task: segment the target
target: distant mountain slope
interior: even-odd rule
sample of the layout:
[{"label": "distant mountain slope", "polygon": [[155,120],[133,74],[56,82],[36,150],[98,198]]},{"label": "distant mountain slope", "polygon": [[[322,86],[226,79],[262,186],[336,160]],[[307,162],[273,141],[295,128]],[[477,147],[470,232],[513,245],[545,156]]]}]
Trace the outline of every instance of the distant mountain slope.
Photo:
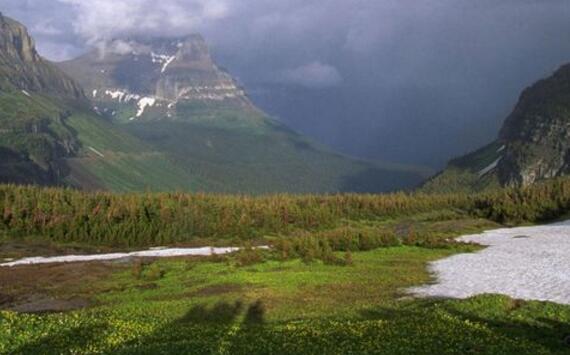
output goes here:
[{"label": "distant mountain slope", "polygon": [[474,153],[450,162],[448,168],[425,184],[424,189],[428,191],[477,190],[499,186],[525,186],[546,179],[570,174],[570,63],[559,68],[551,77],[538,82],[523,92],[514,110],[507,118],[496,141],[492,144]]},{"label": "distant mountain slope", "polygon": [[75,78],[83,87],[87,88],[93,101],[109,109],[116,103],[121,103],[116,107],[124,109],[131,108],[125,117],[126,112],[119,110],[113,116],[125,119],[148,119],[175,115],[180,102],[209,103],[219,106],[247,109],[255,109],[242,89],[229,74],[219,68],[212,59],[207,45],[200,35],[192,35],[178,39],[126,40],[115,40],[76,59],[58,64],[61,68]]},{"label": "distant mountain slope", "polygon": [[498,142],[494,142],[474,152],[453,160],[449,163],[445,170],[428,180],[420,189],[425,192],[443,192],[448,193],[463,192],[467,193],[483,191],[492,188],[500,187],[496,171],[498,163],[502,157],[504,152],[505,146]]},{"label": "distant mountain slope", "polygon": [[[198,34],[181,38],[115,40],[102,47],[76,59],[58,65],[86,89],[96,111],[148,145],[164,153],[181,169],[199,181],[197,189],[203,191],[256,193],[285,192],[305,193],[312,192],[380,192],[408,188],[418,184],[426,174],[420,169],[376,164],[352,159],[330,152],[269,118],[252,104],[246,93],[230,75],[218,67],[212,59],[205,41]],[[84,169],[92,170],[87,162]]]},{"label": "distant mountain slope", "polygon": [[[149,188],[157,190],[168,189],[189,189],[195,186],[190,176],[175,166],[167,157],[94,113],[80,86],[55,66],[39,56],[32,40],[24,26],[0,14],[0,182],[51,185],[70,185],[83,188],[102,189],[112,188],[123,191]],[[93,167],[92,171],[82,168],[86,165]],[[112,187],[107,181],[113,181]]]}]

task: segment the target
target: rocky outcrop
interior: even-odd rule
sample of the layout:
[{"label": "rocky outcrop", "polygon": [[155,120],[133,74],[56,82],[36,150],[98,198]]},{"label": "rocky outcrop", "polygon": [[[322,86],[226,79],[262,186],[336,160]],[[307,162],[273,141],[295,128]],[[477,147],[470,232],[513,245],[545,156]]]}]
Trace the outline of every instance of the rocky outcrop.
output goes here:
[{"label": "rocky outcrop", "polygon": [[[151,46],[151,58],[159,58],[155,62],[159,64],[161,73],[156,85],[156,96],[172,101],[187,100],[207,101],[240,100],[244,102],[248,101],[244,90],[239,87],[231,76],[219,68],[212,59],[207,44],[200,35],[193,35],[181,40],[172,42],[170,49],[163,46]],[[160,43],[160,40],[154,43]]]},{"label": "rocky outcrop", "polygon": [[49,92],[49,93],[76,99],[85,97],[82,90],[76,83],[52,64],[45,60],[37,53],[34,42],[27,30],[23,25],[9,18],[5,17],[0,14],[0,88],[10,86],[17,89],[33,92]]},{"label": "rocky outcrop", "polygon": [[489,145],[472,153],[451,161],[445,170],[425,183],[422,189],[432,192],[478,191],[501,186],[527,186],[542,180],[570,174],[570,63],[558,69],[551,77],[540,81],[523,91],[515,108],[505,121],[496,141]]},{"label": "rocky outcrop", "polygon": [[3,55],[15,59],[28,63],[36,63],[42,61],[36,50],[32,38],[29,36],[25,27],[19,23],[11,19],[4,17],[0,14],[0,47],[3,51]]},{"label": "rocky outcrop", "polygon": [[570,173],[570,65],[564,65],[549,78],[540,81],[523,92],[517,105],[512,114],[507,118],[499,135],[499,140],[505,142],[506,146],[505,154],[498,167],[498,174],[502,185],[511,186],[525,186],[541,180],[564,175]]},{"label": "rocky outcrop", "polygon": [[81,88],[63,72],[38,54],[33,40],[23,25],[0,14],[0,94],[0,113],[0,158],[0,182],[32,183],[52,185],[60,183],[69,172],[64,160],[76,155],[80,148],[80,143],[74,131],[67,124],[70,114],[66,105],[87,108],[87,101]]}]

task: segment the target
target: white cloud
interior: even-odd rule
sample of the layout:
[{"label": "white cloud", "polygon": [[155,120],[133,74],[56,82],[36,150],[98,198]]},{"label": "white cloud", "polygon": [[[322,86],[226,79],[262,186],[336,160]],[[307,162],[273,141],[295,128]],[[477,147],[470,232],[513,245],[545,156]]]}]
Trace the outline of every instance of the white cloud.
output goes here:
[{"label": "white cloud", "polygon": [[41,36],[57,36],[62,35],[63,31],[59,28],[54,25],[51,21],[42,21],[32,26],[31,31],[35,34]]},{"label": "white cloud", "polygon": [[49,59],[53,61],[61,61],[76,57],[82,53],[81,49],[78,49],[75,45],[71,44],[67,44],[56,41],[54,42],[47,39],[46,40],[38,41],[36,45],[38,52],[43,56],[45,52],[49,54]]},{"label": "white cloud", "polygon": [[194,32],[204,24],[223,19],[229,15],[230,11],[229,0],[162,0],[158,2],[154,0],[92,0],[88,1],[82,0],[56,0],[61,3],[70,5],[76,13],[73,23],[76,32],[92,44],[123,36],[136,35],[159,36],[177,36],[184,35]]},{"label": "white cloud", "polygon": [[113,53],[117,54],[122,55],[130,53],[135,52],[139,54],[150,53],[151,49],[150,47],[133,41],[128,41],[120,39],[115,39],[107,41],[98,43],[98,48],[103,56],[106,53]]},{"label": "white cloud", "polygon": [[330,65],[322,63],[318,61],[315,61],[296,68],[283,71],[279,76],[278,80],[285,83],[299,85],[311,88],[322,88],[336,86],[342,82],[342,77],[337,69]]}]

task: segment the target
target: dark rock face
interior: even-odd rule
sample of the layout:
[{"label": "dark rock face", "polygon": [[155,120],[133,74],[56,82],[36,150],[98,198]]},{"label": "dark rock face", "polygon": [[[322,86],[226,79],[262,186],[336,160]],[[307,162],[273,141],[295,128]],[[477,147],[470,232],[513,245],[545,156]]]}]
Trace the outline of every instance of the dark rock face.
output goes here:
[{"label": "dark rock face", "polygon": [[11,85],[17,89],[49,93],[76,99],[85,97],[80,87],[62,72],[53,65],[44,59],[37,53],[34,42],[23,25],[9,18],[5,17],[0,14],[0,88],[4,86]]},{"label": "dark rock face", "polygon": [[514,111],[507,119],[498,138],[506,144],[505,154],[498,167],[499,178],[502,184],[508,186],[525,186],[541,180],[569,174],[570,170],[570,65],[565,65],[549,78],[539,82],[524,91]]},{"label": "dark rock face", "polygon": [[14,59],[18,59],[24,62],[31,63],[38,62],[41,60],[35,49],[34,43],[30,36],[29,36],[25,27],[17,22],[0,15],[0,28],[3,30],[0,33],[0,46],[3,50],[4,54]]},{"label": "dark rock face", "polygon": [[496,141],[489,146],[450,162],[447,169],[424,184],[424,190],[430,191],[471,191],[502,186],[527,186],[542,180],[570,174],[570,63],[558,69],[551,77],[540,81],[523,91],[513,112],[507,117]]}]

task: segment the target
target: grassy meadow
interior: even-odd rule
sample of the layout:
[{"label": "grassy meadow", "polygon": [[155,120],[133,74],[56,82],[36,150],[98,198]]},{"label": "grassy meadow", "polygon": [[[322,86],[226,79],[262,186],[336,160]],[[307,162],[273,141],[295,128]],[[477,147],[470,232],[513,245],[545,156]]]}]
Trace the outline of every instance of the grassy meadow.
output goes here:
[{"label": "grassy meadow", "polygon": [[567,353],[564,337],[569,330],[570,307],[546,303],[517,301],[501,296],[481,296],[466,300],[415,300],[404,293],[405,288],[430,281],[425,263],[465,249],[430,250],[414,247],[396,247],[355,253],[350,266],[327,265],[321,262],[308,264],[298,260],[279,261],[269,259],[264,262],[244,267],[234,257],[217,260],[163,260],[145,264],[139,269],[138,265],[118,267],[109,277],[90,283],[59,290],[59,297],[91,297],[93,304],[90,308],[65,313],[41,314],[0,313],[0,352],[14,354],[110,353],[117,354],[344,354],[348,353],[407,354],[472,354],[482,353],[505,354],[536,354]]},{"label": "grassy meadow", "polygon": [[[214,195],[85,193],[71,190],[0,186],[0,259],[63,252],[101,252],[159,246],[242,245],[243,251],[227,256],[156,259],[134,259],[103,263],[61,264],[0,268],[0,353],[13,354],[441,354],[563,354],[569,352],[570,306],[517,300],[498,295],[482,295],[467,300],[419,299],[406,292],[409,288],[434,281],[427,268],[427,263],[459,253],[477,252],[482,247],[455,243],[453,237],[508,225],[532,224],[564,217],[570,205],[570,181],[556,180],[522,190],[504,190],[476,195],[432,195],[420,194],[299,196],[284,195],[259,197]],[[272,250],[253,249],[252,245],[272,245]]]}]

